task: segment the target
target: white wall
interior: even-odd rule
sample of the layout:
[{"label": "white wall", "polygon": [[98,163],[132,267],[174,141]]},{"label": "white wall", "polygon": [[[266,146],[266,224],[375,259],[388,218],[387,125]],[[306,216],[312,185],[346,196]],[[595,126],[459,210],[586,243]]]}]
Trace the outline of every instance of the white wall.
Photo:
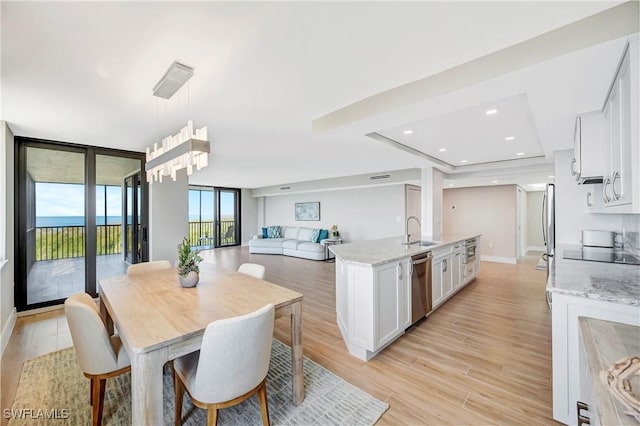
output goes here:
[{"label": "white wall", "polygon": [[[264,225],[287,225],[329,229],[333,224],[337,225],[343,239],[348,242],[361,241],[394,236],[404,235],[404,184],[368,188],[328,191],[264,197],[264,210],[265,220]],[[320,201],[320,221],[295,221],[294,206],[296,202],[310,202]]]},{"label": "white wall", "polygon": [[[579,244],[581,239],[581,231],[586,229],[591,230],[604,230],[622,232],[623,215],[613,214],[598,214],[589,212],[586,203],[587,192],[594,190],[592,185],[578,185],[575,180],[570,174],[569,168],[573,155],[572,149],[554,152],[555,174],[555,198],[556,216],[555,220],[556,236],[556,246],[563,244]],[[596,192],[595,196],[600,196]]]},{"label": "white wall", "polygon": [[164,179],[162,183],[156,182],[149,185],[150,192],[149,201],[150,206],[149,217],[149,260],[169,260],[173,264],[177,257],[177,246],[183,238],[188,236],[189,229],[188,220],[188,180],[185,169],[178,171],[177,178],[175,182],[169,177]]},{"label": "white wall", "polygon": [[258,228],[258,199],[252,196],[252,189],[241,189],[241,226],[242,232],[241,239],[241,243],[245,244],[248,242],[252,235],[256,233]]},{"label": "white wall", "polygon": [[[4,121],[0,121],[0,173],[2,173],[0,181],[0,263],[5,263],[0,268],[0,326],[2,347],[3,351],[13,328],[15,317],[14,288],[14,136]],[[2,260],[6,258],[6,263]]]},{"label": "white wall", "polygon": [[516,185],[510,185],[494,186],[447,189],[443,190],[443,229],[445,235],[468,235],[481,233],[480,255],[483,260],[497,261],[511,263],[516,263]]},{"label": "white wall", "polygon": [[533,191],[527,193],[527,250],[537,250],[544,251],[545,249],[542,226],[542,204],[544,195],[544,191]]}]

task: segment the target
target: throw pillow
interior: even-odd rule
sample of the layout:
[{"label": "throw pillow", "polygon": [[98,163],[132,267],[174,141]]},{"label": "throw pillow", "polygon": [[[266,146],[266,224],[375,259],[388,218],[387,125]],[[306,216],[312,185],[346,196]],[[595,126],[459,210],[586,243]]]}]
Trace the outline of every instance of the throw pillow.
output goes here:
[{"label": "throw pillow", "polygon": [[262,232],[262,238],[264,239],[269,238],[268,235],[268,228],[264,227],[261,228]]},{"label": "throw pillow", "polygon": [[322,241],[323,239],[327,239],[329,235],[328,232],[329,231],[325,229],[321,229],[319,235],[318,242]]},{"label": "throw pillow", "polygon": [[321,230],[317,228],[313,228],[315,229],[312,229],[310,240],[311,242],[318,243],[319,241],[320,232]]},{"label": "throw pillow", "polygon": [[269,226],[267,229],[268,238],[281,238],[280,227],[281,226]]}]

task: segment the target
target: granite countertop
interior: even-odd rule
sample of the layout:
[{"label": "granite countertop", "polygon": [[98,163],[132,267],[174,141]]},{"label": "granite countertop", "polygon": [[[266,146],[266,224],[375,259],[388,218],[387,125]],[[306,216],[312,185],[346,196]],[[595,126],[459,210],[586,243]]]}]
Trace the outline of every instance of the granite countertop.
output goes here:
[{"label": "granite countertop", "polygon": [[547,290],[556,293],[624,304],[640,306],[640,265],[632,265],[563,259],[559,251],[549,264],[549,276],[547,282]]},{"label": "granite countertop", "polygon": [[447,235],[435,240],[430,236],[422,236],[420,241],[435,241],[436,244],[423,247],[418,244],[406,245],[401,244],[406,240],[404,236],[386,238],[368,241],[351,243],[332,246],[328,248],[341,260],[346,263],[357,264],[365,266],[373,266],[400,260],[414,255],[431,251],[435,249],[459,242],[463,241],[467,239],[480,237],[480,233],[473,235]]},{"label": "granite countertop", "polygon": [[601,371],[606,371],[615,363],[623,358],[632,355],[640,356],[640,327],[589,318],[579,317],[580,332],[591,383],[592,398],[596,405],[599,418],[599,424],[606,425],[640,425],[638,421],[629,415],[625,414],[625,408],[610,391],[600,377]]}]

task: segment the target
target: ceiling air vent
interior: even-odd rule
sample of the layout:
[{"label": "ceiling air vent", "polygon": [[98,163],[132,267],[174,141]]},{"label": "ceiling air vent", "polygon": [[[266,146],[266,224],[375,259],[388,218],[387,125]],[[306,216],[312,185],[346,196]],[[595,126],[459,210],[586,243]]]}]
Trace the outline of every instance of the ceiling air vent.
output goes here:
[{"label": "ceiling air vent", "polygon": [[289,186],[284,186],[286,187],[281,187],[280,190],[288,190],[292,188]]},{"label": "ceiling air vent", "polygon": [[373,181],[373,180],[388,179],[390,178],[390,175],[388,174],[384,174],[386,175],[382,175],[370,176],[369,179]]}]

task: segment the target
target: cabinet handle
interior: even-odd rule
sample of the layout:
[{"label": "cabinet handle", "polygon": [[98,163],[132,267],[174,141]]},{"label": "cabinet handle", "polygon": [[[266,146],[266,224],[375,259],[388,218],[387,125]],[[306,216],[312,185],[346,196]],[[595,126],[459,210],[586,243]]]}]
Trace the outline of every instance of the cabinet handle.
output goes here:
[{"label": "cabinet handle", "polygon": [[577,174],[577,173],[574,169],[574,165],[577,162],[575,158],[573,158],[571,164],[570,163],[570,168],[571,176],[576,176]]},{"label": "cabinet handle", "polygon": [[402,264],[400,263],[399,262],[397,266],[398,278],[400,280],[402,280],[403,275]]},{"label": "cabinet handle", "polygon": [[617,171],[615,171],[612,176],[611,179],[612,197],[614,201],[616,201],[620,199],[620,194],[616,193],[615,187],[616,179],[617,181],[620,177],[620,173]]},{"label": "cabinet handle", "polygon": [[593,205],[591,201],[592,194],[591,192],[587,192],[586,197],[586,201],[587,207],[592,207]]},{"label": "cabinet handle", "polygon": [[603,193],[603,199],[605,203],[609,203],[611,200],[608,195],[607,192],[607,185],[608,185],[610,181],[610,177],[606,177],[603,182],[602,195]]},{"label": "cabinet handle", "polygon": [[446,259],[442,261],[443,271],[444,272],[448,271],[447,270],[447,261]]}]

